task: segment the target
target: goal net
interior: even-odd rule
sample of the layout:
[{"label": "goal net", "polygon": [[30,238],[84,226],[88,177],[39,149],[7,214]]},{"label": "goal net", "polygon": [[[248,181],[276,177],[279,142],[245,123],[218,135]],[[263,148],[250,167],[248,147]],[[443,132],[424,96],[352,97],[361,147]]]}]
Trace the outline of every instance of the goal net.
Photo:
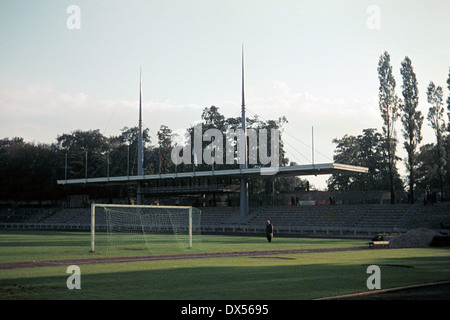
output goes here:
[{"label": "goal net", "polygon": [[112,253],[130,251],[144,251],[152,253],[163,253],[174,252],[175,249],[180,250],[189,249],[194,247],[198,249],[201,245],[201,232],[200,228],[201,222],[201,212],[198,208],[183,206],[161,206],[139,205],[126,205],[92,204],[91,209],[91,251],[95,251],[95,222],[103,220],[106,225],[106,243],[107,251]]}]

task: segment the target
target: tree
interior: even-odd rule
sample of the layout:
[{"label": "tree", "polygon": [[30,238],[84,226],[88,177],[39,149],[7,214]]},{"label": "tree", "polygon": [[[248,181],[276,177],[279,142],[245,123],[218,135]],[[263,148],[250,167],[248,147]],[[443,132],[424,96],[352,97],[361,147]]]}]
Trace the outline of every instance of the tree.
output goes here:
[{"label": "tree", "polygon": [[54,145],[28,143],[24,142],[22,138],[16,138],[10,139],[6,138],[0,141],[0,182],[0,199],[15,200],[43,200],[56,199],[58,192],[56,187],[57,171],[58,166],[56,153]]},{"label": "tree", "polygon": [[77,130],[69,134],[64,134],[57,137],[57,147],[59,151],[66,152],[70,157],[68,164],[69,174],[73,177],[91,177],[104,176],[106,167],[105,162],[106,158],[105,156],[109,149],[108,139],[99,132],[99,130],[91,130],[87,131]]},{"label": "tree", "polygon": [[[209,108],[204,108],[201,118],[203,120],[202,127],[204,132],[210,129],[216,129],[220,132],[222,137],[222,141],[225,142],[226,136],[225,132],[227,131],[228,124],[224,116],[219,112],[219,108],[213,105]],[[210,167],[214,168],[214,170],[226,168],[222,165],[226,162],[222,158],[222,163],[219,162],[220,155],[225,155],[226,151],[224,144],[220,144],[216,139],[215,135],[214,137],[209,137],[211,140],[203,142],[203,148],[207,148],[210,152],[209,154],[216,160],[220,163],[211,163]],[[219,139],[219,137],[216,138]]]},{"label": "tree", "polygon": [[[367,167],[369,172],[366,174],[333,174],[328,180],[328,190],[333,191],[374,190],[384,190],[389,188],[389,180],[386,162],[386,142],[384,136],[375,129],[371,128],[363,130],[363,134],[356,136],[352,136],[346,135],[342,138],[332,140],[336,145],[334,157],[335,162]],[[401,189],[401,180],[397,171],[394,171],[394,186]]]},{"label": "tree", "polygon": [[[360,148],[357,137],[353,136],[346,135],[340,139],[335,138],[332,142],[336,144],[336,148],[334,157],[334,161],[353,165],[359,164]],[[356,176],[348,174],[334,174],[327,180],[328,188],[329,190],[340,191],[348,191],[353,190],[353,184],[357,178]]]},{"label": "tree", "polygon": [[401,111],[401,121],[403,125],[402,133],[405,140],[404,147],[407,152],[408,156],[406,163],[406,167],[408,171],[409,193],[409,199],[410,203],[414,203],[415,172],[418,165],[417,156],[417,148],[422,139],[421,130],[423,122],[423,117],[421,111],[417,110],[419,97],[418,86],[415,73],[414,73],[411,61],[407,56],[401,64],[401,69],[400,69],[403,81],[402,88],[403,101],[400,102],[399,107]]},{"label": "tree", "polygon": [[172,172],[174,169],[173,164],[171,160],[172,136],[172,131],[169,127],[165,125],[161,125],[159,131],[157,132],[158,140],[158,145],[155,151],[157,153],[158,165],[158,169],[159,173],[165,173]]},{"label": "tree", "polygon": [[441,193],[441,201],[443,196],[443,178],[445,174],[446,156],[445,148],[444,143],[444,138],[446,127],[444,116],[444,111],[443,92],[442,87],[438,86],[436,87],[434,83],[431,80],[427,89],[427,101],[431,106],[428,112],[427,118],[430,123],[430,126],[434,129],[437,143],[436,144],[436,171],[439,178],[439,185]]},{"label": "tree", "polygon": [[383,126],[383,130],[387,144],[387,160],[388,164],[391,198],[391,204],[395,204],[394,179],[394,175],[396,158],[395,154],[396,150],[396,140],[395,123],[398,117],[398,98],[395,92],[396,83],[392,73],[392,67],[390,64],[390,56],[386,51],[384,54],[380,56],[378,67],[378,76],[380,84],[379,89],[379,106],[384,125]]},{"label": "tree", "polygon": [[[220,151],[219,154],[222,154],[223,158],[222,164],[214,164],[214,169],[225,169],[240,168],[237,159],[238,152],[236,144],[236,136],[231,135],[227,136],[227,132],[233,132],[241,129],[241,117],[235,117],[225,118],[219,111],[218,107],[212,106],[209,108],[204,108],[202,115],[202,136],[208,129],[216,129],[222,133],[223,147],[218,146],[215,152]],[[276,120],[261,120],[256,114],[254,118],[246,118],[247,129],[254,129],[258,134],[260,130],[266,130],[267,134],[267,147],[268,153],[271,149],[272,129],[278,130],[279,134],[278,148],[279,154],[279,166],[285,166],[289,164],[289,160],[286,155],[282,138],[282,128],[284,124],[288,122],[285,116],[280,117]],[[234,147],[234,163],[227,163],[226,155],[229,150],[226,150],[227,146]],[[247,152],[259,155],[259,143],[256,145],[247,144],[248,149]],[[192,126],[186,130],[186,138],[192,142],[194,141],[194,127]],[[211,170],[211,165],[200,163],[195,169],[196,171]],[[202,141],[202,151],[212,142],[210,141]],[[258,157],[257,164],[250,163],[250,165],[264,166]]]},{"label": "tree", "polygon": [[[187,165],[181,164],[178,168],[179,171],[195,170],[197,171],[236,169],[240,167],[237,159],[238,153],[235,135],[227,135],[227,132],[233,132],[241,129],[242,122],[240,116],[226,118],[220,113],[219,108],[215,106],[203,109],[201,117],[202,119],[202,135],[209,129],[216,129],[222,133],[223,145],[214,147],[214,156],[217,152],[223,156],[222,164],[214,163],[213,166],[202,161],[196,165],[192,154],[191,163],[193,164]],[[267,131],[267,154],[271,149],[272,129],[278,130],[279,134],[278,148],[279,162],[279,166],[285,166],[289,164],[289,160],[286,155],[282,137],[282,127],[287,121],[286,117],[282,116],[275,120],[263,120],[256,115],[252,118],[246,118],[247,128],[253,129],[257,132],[263,129]],[[271,193],[274,184],[276,190],[293,190],[293,186],[292,181],[283,177],[273,177],[271,176],[266,179],[251,179],[249,184],[251,191],[257,193],[266,190],[266,193]],[[255,166],[262,167],[270,164],[263,164],[259,156],[259,149],[260,144],[248,144],[248,153],[258,154],[257,164],[249,163],[250,167]],[[194,142],[194,126],[186,129],[186,139]],[[226,159],[229,146],[234,151],[233,164]],[[211,144],[212,140],[202,141],[202,151]]]},{"label": "tree", "polygon": [[[125,127],[121,129],[122,133],[118,136],[111,136],[108,141],[110,150],[110,160],[111,166],[110,175],[116,175],[120,176],[133,175],[137,174],[137,163],[139,126],[136,126],[131,128]],[[150,145],[151,141],[148,128],[143,129],[144,155],[144,166],[149,166],[148,162],[150,150],[146,147]]]},{"label": "tree", "polygon": [[436,160],[436,146],[432,143],[428,143],[420,147],[420,151],[418,157],[419,166],[416,173],[416,179],[417,187],[425,190],[427,186],[438,185],[439,181],[437,171],[436,173],[437,168],[434,164]]},{"label": "tree", "polygon": [[225,117],[219,112],[219,108],[213,105],[209,108],[204,108],[201,118],[204,122],[204,125],[208,127],[209,128],[214,128],[220,130],[224,130],[225,124]]}]

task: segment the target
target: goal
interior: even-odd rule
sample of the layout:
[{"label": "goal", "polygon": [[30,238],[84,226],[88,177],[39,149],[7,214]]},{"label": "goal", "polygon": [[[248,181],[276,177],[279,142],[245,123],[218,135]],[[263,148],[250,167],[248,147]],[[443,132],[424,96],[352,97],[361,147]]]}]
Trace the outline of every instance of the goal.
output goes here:
[{"label": "goal", "polygon": [[201,221],[201,211],[196,208],[188,206],[133,205],[99,204],[91,203],[91,252],[95,252],[95,235],[96,229],[106,229],[106,247],[109,252],[114,252],[128,250],[143,250],[153,252],[173,251],[173,245],[180,249],[190,249],[194,246],[198,247],[201,243],[201,231],[200,227]]}]

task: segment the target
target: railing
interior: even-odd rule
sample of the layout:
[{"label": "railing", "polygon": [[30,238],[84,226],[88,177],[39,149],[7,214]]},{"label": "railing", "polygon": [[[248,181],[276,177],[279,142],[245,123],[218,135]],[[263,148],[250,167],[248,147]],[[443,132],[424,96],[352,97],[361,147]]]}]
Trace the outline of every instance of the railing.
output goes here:
[{"label": "railing", "polygon": [[[382,233],[403,233],[408,231],[402,228],[394,230],[392,228],[372,227],[350,227],[342,226],[338,227],[322,226],[275,226],[275,235],[311,235],[344,236],[371,236]],[[90,231],[90,224],[59,223],[0,223],[0,229],[13,230],[59,230],[82,231]],[[201,230],[202,234],[247,234],[252,235],[265,233],[265,226],[226,224],[218,224],[216,225],[202,225]],[[96,225],[96,230],[101,231],[106,231],[106,225]]]},{"label": "railing", "polygon": [[[403,233],[408,231],[405,229],[399,229],[393,230],[393,228],[375,227],[350,227],[342,226],[338,227],[322,226],[275,226],[274,234],[283,235],[320,235],[353,236],[372,236],[378,234]],[[202,233],[235,234],[260,234],[265,233],[265,226],[243,225],[204,225],[202,228]]]},{"label": "railing", "polygon": [[90,230],[90,224],[62,223],[0,223],[0,229],[13,230],[80,230],[78,231]]}]

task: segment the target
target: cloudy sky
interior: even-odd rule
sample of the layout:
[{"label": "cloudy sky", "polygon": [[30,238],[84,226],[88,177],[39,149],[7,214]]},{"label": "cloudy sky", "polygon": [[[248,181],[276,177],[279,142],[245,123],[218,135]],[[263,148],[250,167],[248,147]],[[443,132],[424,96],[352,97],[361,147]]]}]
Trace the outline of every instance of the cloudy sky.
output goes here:
[{"label": "cloudy sky", "polygon": [[[138,122],[139,70],[143,71],[143,107],[144,124],[154,136],[162,123],[181,135],[187,127],[200,121],[201,110],[214,104],[225,117],[239,116],[241,101],[241,46],[245,46],[246,101],[248,116],[258,115],[265,120],[286,116],[289,122],[283,134],[290,160],[303,164],[311,163],[312,126],[314,129],[315,163],[332,162],[334,146],[331,139],[347,134],[358,135],[366,128],[376,128],[381,131],[382,122],[379,114],[377,66],[379,57],[385,50],[390,53],[397,83],[397,93],[401,95],[400,63],[406,56],[410,57],[419,82],[420,108],[426,116],[428,107],[425,90],[430,80],[444,87],[445,98],[449,95],[446,86],[450,64],[450,2],[439,0],[280,0],[276,1],[260,0],[94,0],[1,0],[0,8],[0,138],[21,137],[30,142],[53,143],[59,135],[77,130],[99,129],[106,136],[120,134],[122,128],[136,126]],[[426,121],[423,130],[425,143],[434,141],[433,134]],[[323,187],[326,177],[311,179],[316,186]]]}]

